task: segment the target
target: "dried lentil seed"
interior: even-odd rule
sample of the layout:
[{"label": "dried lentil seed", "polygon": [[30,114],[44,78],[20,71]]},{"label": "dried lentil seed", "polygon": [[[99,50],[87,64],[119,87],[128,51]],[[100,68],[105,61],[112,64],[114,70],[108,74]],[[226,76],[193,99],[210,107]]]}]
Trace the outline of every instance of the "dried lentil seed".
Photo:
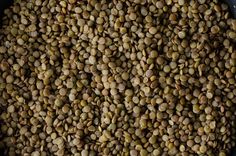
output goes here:
[{"label": "dried lentil seed", "polygon": [[[0,57],[0,101],[1,107],[6,107],[1,116],[8,124],[1,127],[2,131],[11,137],[12,142],[17,142],[16,150],[9,146],[9,153],[39,155],[45,155],[45,149],[52,155],[65,155],[69,153],[76,155],[179,155],[199,154],[206,155],[216,151],[221,155],[226,155],[236,140],[227,141],[234,132],[228,127],[234,127],[228,118],[233,116],[234,91],[235,56],[234,51],[236,21],[229,18],[226,5],[216,1],[210,4],[205,0],[192,1],[188,3],[184,0],[163,0],[145,1],[140,0],[121,2],[109,2],[92,0],[87,3],[73,0],[61,1],[57,4],[51,0],[46,2],[38,0],[29,3],[17,3],[6,11],[7,15],[3,19],[3,31],[1,28]],[[220,148],[212,148],[218,143]],[[217,140],[216,135],[223,136]],[[2,141],[8,145],[10,141]],[[192,133],[191,137],[185,133]],[[224,33],[223,28],[228,28]]]}]

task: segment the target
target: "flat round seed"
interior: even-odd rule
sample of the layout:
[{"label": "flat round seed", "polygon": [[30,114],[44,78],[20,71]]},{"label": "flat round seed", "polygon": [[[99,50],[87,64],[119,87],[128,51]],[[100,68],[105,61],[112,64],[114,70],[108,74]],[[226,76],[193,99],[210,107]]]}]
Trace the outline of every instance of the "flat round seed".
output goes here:
[{"label": "flat round seed", "polygon": [[8,75],[6,78],[6,82],[9,83],[13,83],[14,81],[14,77],[12,75]]},{"label": "flat round seed", "polygon": [[178,0],[178,4],[181,6],[185,4],[185,0]]},{"label": "flat round seed", "polygon": [[15,108],[14,105],[10,105],[7,109],[8,112],[10,113],[14,113],[15,112]]},{"label": "flat round seed", "polygon": [[24,44],[24,40],[21,38],[19,38],[18,40],[17,38],[17,42],[19,45],[23,45]]},{"label": "flat round seed", "polygon": [[178,35],[180,39],[184,39],[186,37],[186,33],[184,31],[180,31],[178,34]]},{"label": "flat round seed", "polygon": [[157,33],[157,28],[156,27],[152,27],[150,28],[149,29],[149,33],[153,35]]},{"label": "flat round seed", "polygon": [[130,20],[134,21],[137,17],[136,13],[132,12],[129,16]]},{"label": "flat round seed", "polygon": [[161,9],[165,6],[164,5],[162,1],[157,1],[156,3],[156,7],[159,9]]},{"label": "flat round seed", "polygon": [[3,46],[0,46],[0,53],[6,53],[7,52],[7,48]]},{"label": "flat round seed", "polygon": [[201,145],[199,149],[200,152],[202,153],[206,153],[207,149],[206,145]]},{"label": "flat round seed", "polygon": [[63,96],[65,96],[67,94],[67,90],[65,88],[61,88],[59,91],[59,94]]}]

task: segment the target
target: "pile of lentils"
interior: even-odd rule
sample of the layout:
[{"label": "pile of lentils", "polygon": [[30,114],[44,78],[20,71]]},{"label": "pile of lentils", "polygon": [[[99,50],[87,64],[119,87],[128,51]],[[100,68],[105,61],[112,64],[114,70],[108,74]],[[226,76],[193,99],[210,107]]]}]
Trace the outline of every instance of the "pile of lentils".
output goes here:
[{"label": "pile of lentils", "polygon": [[137,156],[193,156],[197,155],[208,156],[226,156],[236,144],[236,20],[232,19],[227,5],[215,0],[81,0],[16,0],[12,6],[6,10],[0,31],[0,104],[1,132],[3,137],[0,142],[0,147],[5,148],[9,156],[19,155],[26,156]]}]

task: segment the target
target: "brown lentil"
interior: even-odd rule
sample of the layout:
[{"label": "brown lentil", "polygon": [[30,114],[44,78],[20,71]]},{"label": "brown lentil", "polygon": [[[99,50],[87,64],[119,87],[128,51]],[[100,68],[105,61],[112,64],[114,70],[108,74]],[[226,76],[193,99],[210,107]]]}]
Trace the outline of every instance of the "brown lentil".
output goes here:
[{"label": "brown lentil", "polygon": [[236,90],[235,86],[236,58],[236,19],[231,19],[228,10],[228,6],[219,1],[201,0],[126,0],[99,1],[93,0],[84,1],[68,0],[62,0],[58,2],[54,0],[34,0],[30,1],[16,0],[11,7],[5,10],[5,15],[1,20],[0,39],[0,115],[1,122],[0,147],[7,149],[9,155],[41,156],[52,155],[65,156],[69,155],[82,156],[109,155],[125,156],[174,155],[213,155],[226,156],[235,145],[236,126],[235,122],[236,114],[235,100]]}]

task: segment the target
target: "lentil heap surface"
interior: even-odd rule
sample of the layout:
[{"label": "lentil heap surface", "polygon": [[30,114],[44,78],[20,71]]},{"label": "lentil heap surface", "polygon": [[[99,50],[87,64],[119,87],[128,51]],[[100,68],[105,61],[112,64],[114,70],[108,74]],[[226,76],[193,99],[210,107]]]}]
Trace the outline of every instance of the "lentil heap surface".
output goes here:
[{"label": "lentil heap surface", "polygon": [[5,11],[6,16],[2,19],[3,25],[0,31],[0,103],[2,110],[0,117],[3,122],[1,126],[1,131],[4,135],[0,144],[7,149],[8,155],[41,156],[51,155],[64,156],[74,155],[79,156],[111,155],[118,156],[155,156],[162,155],[191,156],[195,155],[224,156],[235,146],[236,134],[236,48],[236,20],[231,19],[226,5],[214,0],[107,0],[96,1],[58,0],[16,0],[14,5]]}]

